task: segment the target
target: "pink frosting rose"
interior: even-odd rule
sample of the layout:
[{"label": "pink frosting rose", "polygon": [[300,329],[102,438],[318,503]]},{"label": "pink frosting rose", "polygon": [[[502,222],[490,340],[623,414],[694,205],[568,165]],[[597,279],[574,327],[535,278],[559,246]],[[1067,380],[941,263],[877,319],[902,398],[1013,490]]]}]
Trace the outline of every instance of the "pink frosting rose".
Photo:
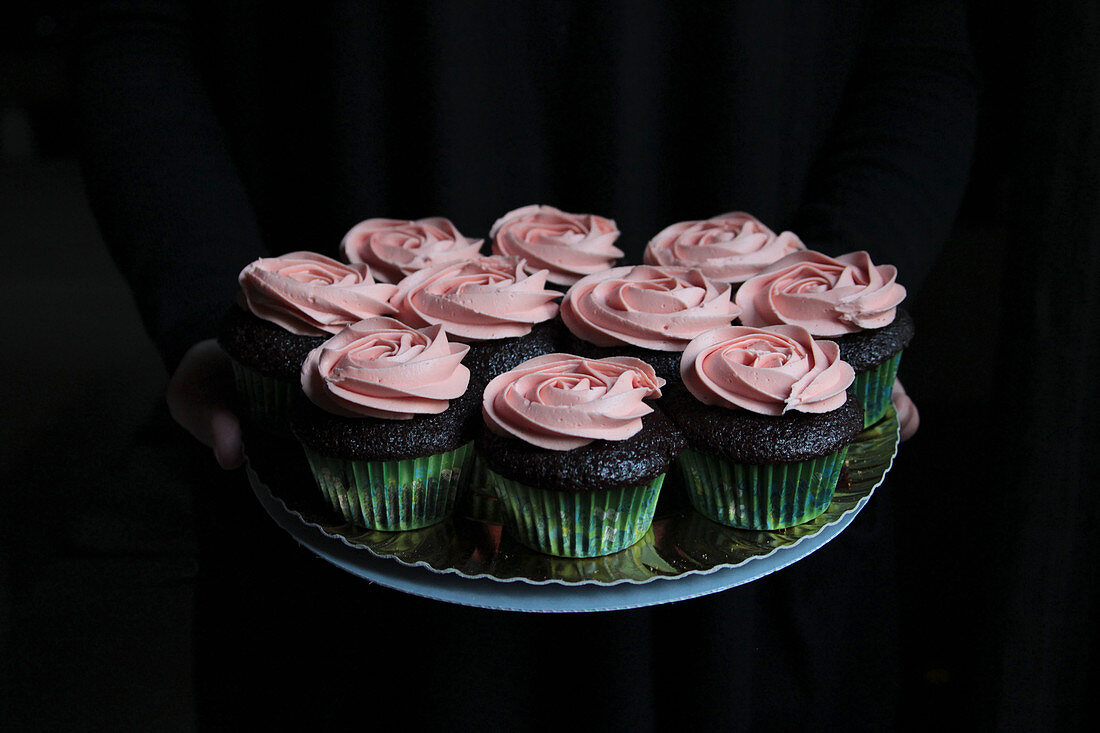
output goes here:
[{"label": "pink frosting rose", "polygon": [[369,264],[379,279],[395,283],[411,273],[430,266],[450,262],[467,260],[478,255],[483,240],[471,240],[460,234],[452,222],[443,217],[432,217],[411,221],[377,218],[367,219],[354,226],[344,237],[340,246],[341,255],[349,262]]},{"label": "pink frosting rose", "polygon": [[730,408],[740,408],[764,415],[780,415],[792,410],[810,413],[823,413],[839,408],[845,403],[847,388],[854,382],[855,374],[851,366],[839,358],[839,347],[831,341],[815,341],[806,329],[795,326],[778,326],[763,328],[728,326],[706,332],[689,343],[681,359],[681,374],[686,387],[703,403]]},{"label": "pink frosting rose", "polygon": [[441,326],[414,329],[392,318],[376,317],[360,321],[347,327],[308,354],[301,371],[302,388],[311,401],[326,411],[348,417],[379,417],[391,419],[408,419],[417,414],[433,414],[446,411],[450,401],[464,395],[469,382],[471,372],[460,362],[469,350],[467,345],[449,342]]},{"label": "pink frosting rose", "polygon": [[706,330],[729,324],[740,312],[732,302],[730,284],[712,282],[694,269],[643,265],[616,268],[584,277],[569,289],[561,305],[562,318],[567,327],[579,338],[599,346],[614,346],[629,344],[660,351],[682,351],[689,341]]},{"label": "pink frosting rose", "polygon": [[620,233],[614,221],[596,215],[567,213],[551,206],[531,205],[511,211],[496,221],[490,231],[493,253],[526,258],[528,271],[548,269],[548,281],[559,285],[570,285],[585,275],[610,268],[624,253],[613,245]]},{"label": "pink frosting rose", "polygon": [[516,437],[536,446],[552,450],[568,451],[596,440],[625,440],[641,430],[643,416],[654,411],[642,400],[659,397],[665,381],[656,375],[652,367],[640,360],[628,357],[589,359],[567,354],[555,353],[533,358],[494,378],[483,392],[483,417],[489,429],[501,435]]},{"label": "pink frosting rose", "polygon": [[768,265],[792,252],[805,249],[805,245],[791,232],[776,234],[752,215],[742,212],[732,212],[704,220],[680,222],[667,227],[650,240],[645,249],[644,260],[645,264],[699,268],[708,278],[731,283],[741,283],[755,275]]},{"label": "pink frosting rose", "polygon": [[896,267],[889,265],[874,266],[867,252],[862,251],[845,254],[835,259],[812,250],[789,254],[740,286],[735,301],[743,310],[742,321],[745,325],[762,326],[782,323],[802,326],[816,336],[835,336],[860,330],[886,326],[894,320],[897,307],[906,297],[906,288],[896,283]]},{"label": "pink frosting rose", "polygon": [[391,301],[398,310],[400,319],[412,325],[442,324],[448,333],[464,340],[477,341],[517,337],[529,333],[533,324],[552,319],[557,313],[559,305],[554,300],[562,294],[546,288],[546,270],[528,276],[524,271],[524,261],[517,257],[487,256],[464,262],[439,265],[416,272],[401,281]]},{"label": "pink frosting rose", "polygon": [[397,289],[394,285],[375,282],[367,264],[345,264],[316,253],[300,251],[276,257],[259,259],[246,266],[238,276],[245,307],[256,316],[274,323],[296,335],[317,336],[336,333],[349,324],[369,317],[397,313],[388,301]]}]

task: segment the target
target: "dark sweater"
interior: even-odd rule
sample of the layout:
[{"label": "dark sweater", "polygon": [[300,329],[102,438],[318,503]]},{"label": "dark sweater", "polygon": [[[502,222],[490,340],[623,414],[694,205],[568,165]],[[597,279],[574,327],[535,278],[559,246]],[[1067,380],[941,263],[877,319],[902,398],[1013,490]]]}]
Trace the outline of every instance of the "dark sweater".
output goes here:
[{"label": "dark sweater", "polygon": [[304,248],[333,255],[343,233],[361,218],[447,216],[468,236],[484,236],[497,216],[522,204],[543,203],[617,219],[628,263],[639,262],[645,242],[665,225],[739,209],[751,212],[775,229],[793,229],[811,246],[833,254],[866,248],[877,262],[896,264],[911,291],[923,280],[951,224],[969,170],[976,94],[962,3],[775,1],[737,3],[557,2],[313,3],[309,15],[256,3],[100,2],[78,24],[73,64],[84,133],[84,161],[89,194],[106,241],[134,291],[147,328],[171,369],[191,343],[212,335],[214,321],[234,295],[238,270],[257,256]]}]

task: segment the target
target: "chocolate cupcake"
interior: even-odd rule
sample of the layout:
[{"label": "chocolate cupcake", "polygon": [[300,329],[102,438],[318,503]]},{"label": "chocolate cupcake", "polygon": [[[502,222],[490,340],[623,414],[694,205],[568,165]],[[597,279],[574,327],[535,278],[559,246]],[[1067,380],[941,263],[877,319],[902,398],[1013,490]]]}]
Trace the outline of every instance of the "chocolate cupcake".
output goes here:
[{"label": "chocolate cupcake", "polygon": [[736,302],[742,309],[742,324],[753,326],[786,324],[804,327],[815,337],[835,341],[840,347],[840,357],[852,366],[857,375],[852,390],[865,409],[865,423],[868,427],[881,419],[888,407],[903,350],[915,334],[913,320],[899,305],[906,296],[905,288],[896,283],[896,268],[890,265],[874,265],[867,252],[853,252],[835,258],[810,250],[787,256],[742,285],[736,295]]},{"label": "chocolate cupcake", "polygon": [[625,357],[594,360],[567,354],[551,354],[532,359],[491,381],[483,395],[482,410],[485,426],[475,444],[503,507],[505,528],[517,541],[539,552],[564,557],[593,557],[615,553],[637,542],[649,529],[665,473],[684,445],[682,436],[666,417],[642,401],[660,396],[662,381],[645,362]]},{"label": "chocolate cupcake", "polygon": [[411,221],[380,218],[367,219],[353,226],[344,237],[340,245],[340,253],[346,262],[368,264],[377,278],[385,282],[396,283],[416,271],[437,265],[464,261],[479,255],[483,239],[472,240],[460,234],[452,222],[444,217],[430,217]]},{"label": "chocolate cupcake", "polygon": [[414,529],[441,522],[454,512],[470,457],[478,407],[476,396],[468,393],[469,371],[461,362],[469,347],[449,341],[441,326],[414,329],[391,318],[378,317],[354,323],[310,353],[302,367],[301,382],[306,399],[298,400],[291,412],[291,430],[303,446],[315,479],[333,508],[349,522],[368,529],[390,531]]},{"label": "chocolate cupcake", "polygon": [[[563,329],[557,317],[559,292],[549,289],[546,284],[547,270],[526,274],[524,259],[495,255],[424,269],[403,279],[392,301],[399,311],[399,318],[413,325],[441,324],[453,339],[469,343],[470,350],[465,362],[471,372],[470,390],[479,395],[490,380],[529,358],[559,350],[558,342]],[[488,485],[484,466],[476,458],[470,472],[467,514],[476,520],[499,523],[501,518],[495,494]]]},{"label": "chocolate cupcake", "polygon": [[509,212],[496,221],[490,231],[493,254],[518,257],[525,260],[527,271],[532,274],[541,270],[547,270],[547,281],[550,286],[563,291],[582,277],[611,268],[625,254],[614,245],[620,234],[614,221],[597,215],[568,213],[551,206],[530,205]]},{"label": "chocolate cupcake", "polygon": [[[421,270],[403,279],[391,301],[397,309],[399,319],[413,326],[442,325],[453,340],[470,344],[470,353],[465,362],[471,370],[474,385],[482,387],[497,374],[517,364],[534,351],[551,346],[555,327],[549,324],[558,313],[560,293],[546,288],[546,270],[527,275],[523,259],[503,256],[481,256],[463,262],[440,265]],[[508,354],[524,355],[509,363]],[[538,324],[547,324],[537,330]]]},{"label": "chocolate cupcake", "polygon": [[741,310],[731,301],[731,285],[708,280],[699,270],[676,267],[643,266],[618,267],[582,278],[568,290],[561,306],[561,320],[576,339],[576,352],[595,358],[619,355],[639,358],[653,366],[659,376],[671,384],[680,383],[680,355],[691,339],[710,329],[731,324]]},{"label": "chocolate cupcake", "polygon": [[815,341],[803,328],[788,326],[757,328],[730,326],[710,331],[693,340],[683,353],[682,372],[686,391],[675,396],[667,412],[684,433],[689,446],[679,458],[689,498],[696,510],[711,520],[736,528],[758,530],[780,529],[812,520],[828,508],[850,443],[863,428],[863,408],[845,392],[855,378],[852,368],[839,358],[839,346],[829,341]]},{"label": "chocolate cupcake", "polygon": [[240,292],[238,305],[230,309],[220,324],[218,340],[232,361],[239,398],[243,404],[245,421],[277,435],[287,435],[286,409],[299,389],[300,368],[308,353],[349,324],[364,318],[397,312],[387,301],[397,289],[393,285],[375,282],[367,265],[348,265],[313,252],[293,252],[279,257],[258,259],[245,267],[239,275]]},{"label": "chocolate cupcake", "polygon": [[681,222],[668,226],[648,242],[644,254],[644,264],[696,268],[712,280],[735,284],[744,282],[772,263],[793,252],[806,249],[801,240],[791,232],[775,233],[755,217],[744,212],[731,212],[702,220]]}]

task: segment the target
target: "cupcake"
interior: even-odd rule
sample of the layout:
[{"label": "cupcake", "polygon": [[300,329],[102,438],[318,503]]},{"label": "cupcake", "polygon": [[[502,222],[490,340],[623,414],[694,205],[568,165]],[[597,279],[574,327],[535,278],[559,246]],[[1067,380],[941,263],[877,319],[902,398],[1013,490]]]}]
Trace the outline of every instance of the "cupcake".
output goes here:
[{"label": "cupcake", "polygon": [[291,428],[305,451],[313,476],[333,508],[348,522],[371,530],[396,531],[425,527],[442,521],[453,513],[461,489],[463,473],[471,456],[478,405],[476,397],[467,393],[470,372],[461,362],[470,347],[449,341],[443,328],[437,325],[416,329],[391,318],[375,317],[352,324],[308,354],[299,374],[305,398],[297,401],[291,411]]},{"label": "cupcake", "polygon": [[[545,269],[528,275],[521,258],[496,255],[424,269],[402,280],[392,301],[398,309],[400,319],[415,326],[439,324],[454,338],[470,344],[470,352],[465,362],[472,372],[471,390],[478,395],[491,379],[529,358],[558,351],[564,328],[557,317],[559,292],[547,288]],[[498,523],[502,520],[495,493],[489,485],[483,463],[476,456],[469,474],[468,500],[463,512],[480,521]]]},{"label": "cupcake", "polygon": [[438,265],[413,273],[401,281],[391,301],[397,310],[399,319],[413,326],[442,325],[453,339],[470,344],[471,350],[466,362],[471,370],[475,386],[482,387],[493,377],[527,358],[555,350],[558,327],[553,323],[559,307],[556,301],[562,294],[546,288],[547,273],[544,269],[529,275],[521,258],[495,255],[477,257],[467,261]]},{"label": "cupcake", "polygon": [[793,252],[805,249],[805,245],[791,232],[776,234],[756,218],[744,212],[731,212],[700,221],[685,221],[668,226],[647,243],[644,254],[644,264],[698,268],[707,277],[713,280],[736,284],[748,280],[770,264]]},{"label": "cupcake", "polygon": [[347,262],[368,264],[376,278],[385,282],[396,283],[406,276],[431,266],[467,260],[478,256],[483,240],[472,240],[462,236],[452,222],[443,217],[433,217],[410,221],[378,218],[364,220],[350,229],[340,244],[340,254]]},{"label": "cupcake", "polygon": [[683,446],[683,439],[670,421],[643,401],[658,397],[663,382],[645,362],[627,357],[594,360],[567,354],[549,354],[532,359],[493,379],[483,392],[482,407],[484,426],[476,442],[504,511],[504,529],[520,543],[542,553],[563,557],[593,557],[615,553],[639,541],[650,526],[665,473]]},{"label": "cupcake", "polygon": [[561,304],[561,317],[564,324],[579,341],[576,350],[593,358],[620,355],[637,357],[649,363],[666,382],[677,384],[680,380],[680,354],[690,341],[704,331],[730,324],[739,315],[739,308],[731,301],[731,285],[712,281],[697,270],[679,267],[642,266],[619,267],[584,277],[568,290]]},{"label": "cupcake", "polygon": [[703,333],[688,345],[682,356],[682,376],[686,390],[672,397],[674,402],[666,411],[682,430],[689,446],[679,458],[688,495],[695,510],[712,520],[731,527],[754,530],[775,530],[807,522],[822,514],[830,503],[851,441],[863,428],[863,408],[845,392],[855,378],[852,368],[839,357],[839,346],[829,341],[815,341],[805,329],[793,326],[762,328],[728,326]]},{"label": "cupcake", "polygon": [[853,391],[866,410],[865,423],[868,427],[881,419],[888,407],[902,352],[913,336],[914,324],[908,313],[898,307],[907,294],[905,288],[896,283],[896,268],[890,265],[874,265],[867,252],[859,251],[833,258],[815,251],[804,251],[788,255],[742,285],[736,295],[736,302],[742,309],[742,324],[752,326],[787,324],[804,327],[816,338],[828,339],[839,344],[841,357],[857,372]]},{"label": "cupcake", "polygon": [[611,268],[624,253],[614,245],[620,233],[614,221],[596,215],[567,213],[551,206],[529,205],[509,212],[496,221],[490,231],[493,254],[519,257],[524,259],[529,272],[547,270],[547,281],[556,286],[568,287],[584,276]]},{"label": "cupcake", "polygon": [[394,285],[374,282],[369,266],[362,264],[345,264],[313,252],[294,252],[277,257],[259,259],[244,267],[239,276],[240,292],[237,306],[231,308],[220,323],[218,341],[232,360],[237,387],[247,421],[277,435],[286,434],[286,407],[299,389],[299,376],[303,361],[308,353],[349,324],[365,318],[397,313],[388,301],[396,290]]}]

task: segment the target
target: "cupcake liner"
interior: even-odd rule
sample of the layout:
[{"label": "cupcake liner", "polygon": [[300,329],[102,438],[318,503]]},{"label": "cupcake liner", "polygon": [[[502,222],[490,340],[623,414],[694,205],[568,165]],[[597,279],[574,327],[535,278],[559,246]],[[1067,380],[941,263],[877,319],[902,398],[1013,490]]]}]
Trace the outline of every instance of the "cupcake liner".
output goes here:
[{"label": "cupcake liner", "polygon": [[472,441],[458,448],[431,456],[388,461],[352,460],[327,457],[306,446],[305,452],[315,479],[333,508],[348,522],[370,530],[399,531],[422,528],[442,521],[453,513],[463,481],[463,474],[473,453]]},{"label": "cupcake liner", "polygon": [[640,486],[615,489],[571,492],[540,489],[528,486],[502,476],[488,469],[489,479],[500,500],[505,529],[520,543],[538,552],[560,557],[589,558],[611,554],[631,546],[642,538],[651,525],[664,474]]},{"label": "cupcake liner", "polygon": [[691,503],[699,513],[718,523],[739,529],[770,530],[786,528],[812,520],[824,512],[829,506],[848,450],[847,446],[825,456],[801,462],[754,465],[733,463],[721,458],[687,449],[678,458]]},{"label": "cupcake liner", "polygon": [[475,450],[468,469],[466,482],[467,488],[464,502],[464,514],[475,521],[500,525],[503,521],[503,516],[498,498],[488,476],[488,470],[480,455]]},{"label": "cupcake liner", "polygon": [[287,414],[289,407],[297,392],[300,388],[298,384],[263,375],[256,371],[231,359],[236,390],[244,412],[243,418],[248,422],[276,435],[291,436]]},{"label": "cupcake liner", "polygon": [[865,411],[865,419],[864,426],[868,427],[878,422],[884,415],[891,402],[892,389],[902,354],[901,351],[871,369],[857,374],[851,389],[863,406]]}]

